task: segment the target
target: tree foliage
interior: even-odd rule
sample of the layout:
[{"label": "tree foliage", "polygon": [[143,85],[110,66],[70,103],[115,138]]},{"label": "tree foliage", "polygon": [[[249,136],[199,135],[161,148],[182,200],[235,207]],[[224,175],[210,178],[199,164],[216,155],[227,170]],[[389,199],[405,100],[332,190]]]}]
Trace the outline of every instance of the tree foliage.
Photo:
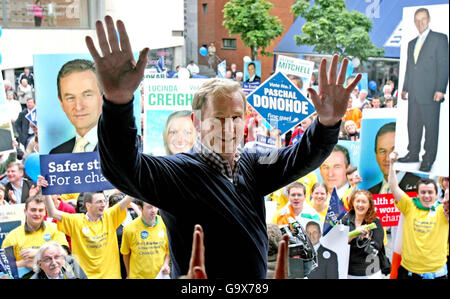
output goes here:
[{"label": "tree foliage", "polygon": [[314,46],[314,51],[323,54],[339,54],[342,60],[345,57],[358,57],[361,62],[367,61],[369,57],[374,57],[384,55],[384,50],[374,45],[370,40],[369,33],[372,28],[372,21],[365,15],[357,11],[348,11],[344,0],[316,0],[312,6],[308,0],[299,0],[291,8],[296,17],[301,16],[307,21],[302,28],[302,33],[295,36],[297,45],[305,45]]},{"label": "tree foliage", "polygon": [[271,45],[272,41],[283,33],[284,27],[278,17],[270,15],[270,10],[274,5],[267,0],[230,0],[225,5],[223,10],[224,16],[223,25],[230,31],[230,36],[239,35],[245,46],[251,49],[252,60],[256,60],[259,49],[261,50],[261,55],[266,56],[270,56],[273,54],[266,52],[266,48]]}]

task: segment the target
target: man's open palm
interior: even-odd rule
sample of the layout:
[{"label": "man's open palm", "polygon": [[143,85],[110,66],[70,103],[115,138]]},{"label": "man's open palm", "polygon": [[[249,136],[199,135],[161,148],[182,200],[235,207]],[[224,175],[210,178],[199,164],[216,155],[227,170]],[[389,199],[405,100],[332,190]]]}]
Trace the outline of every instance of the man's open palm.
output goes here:
[{"label": "man's open palm", "polygon": [[100,48],[103,55],[102,57],[97,50],[91,37],[86,36],[86,44],[95,62],[98,79],[103,89],[104,95],[108,100],[117,104],[122,104],[130,102],[133,97],[133,94],[141,82],[147,62],[148,48],[143,49],[140,53],[137,64],[134,59],[133,54],[126,30],[122,21],[117,20],[117,33],[115,28],[113,19],[109,16],[105,16],[105,21],[108,38],[101,21],[96,21],[96,30]]}]

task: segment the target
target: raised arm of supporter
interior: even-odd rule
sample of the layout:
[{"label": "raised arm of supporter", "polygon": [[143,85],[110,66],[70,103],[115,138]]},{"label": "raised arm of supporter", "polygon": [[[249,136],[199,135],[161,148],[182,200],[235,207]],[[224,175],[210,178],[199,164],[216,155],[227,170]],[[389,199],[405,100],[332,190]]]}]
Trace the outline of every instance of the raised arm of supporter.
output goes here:
[{"label": "raised arm of supporter", "polygon": [[106,32],[101,21],[97,21],[95,25],[100,48],[103,55],[102,57],[97,50],[91,37],[87,36],[85,40],[90,53],[95,62],[98,79],[101,85],[106,99],[116,104],[126,104],[133,100],[133,94],[139,85],[143,77],[145,67],[147,63],[148,48],[142,49],[137,63],[135,62],[130,42],[123,22],[119,20],[117,22],[117,33],[111,16],[105,16]]},{"label": "raised arm of supporter", "polygon": [[389,155],[390,166],[388,178],[388,181],[389,187],[394,196],[396,202],[399,202],[403,195],[404,195],[404,191],[400,189],[399,185],[398,184],[398,180],[396,175],[396,171],[394,169],[393,164],[397,161],[398,157],[398,153],[394,151]]},{"label": "raised arm of supporter", "polygon": [[[44,195],[44,200],[47,211],[48,216],[58,221],[61,221],[63,217],[64,212],[58,210],[55,206],[54,202],[51,197],[52,196],[47,195],[45,197]],[[38,178],[37,184],[40,188],[49,186],[47,181],[43,176],[39,175]]]},{"label": "raised arm of supporter", "polygon": [[126,195],[123,199],[118,202],[118,204],[120,208],[122,211],[127,209],[129,205],[134,199],[134,198],[128,195]]},{"label": "raised arm of supporter", "polygon": [[274,274],[274,279],[287,279],[288,277],[288,263],[289,259],[288,252],[289,236],[286,234],[282,236],[282,240],[279,242],[277,260],[276,266]]},{"label": "raised arm of supporter", "polygon": [[129,207],[130,208],[131,208],[136,212],[137,216],[141,216],[142,215],[142,211],[139,209],[138,204],[137,206],[134,202],[130,202]]},{"label": "raised arm of supporter", "polygon": [[205,256],[204,239],[204,235],[202,227],[200,225],[196,225],[194,229],[192,249],[189,270],[185,278],[192,279],[207,279],[207,276],[205,266]]}]

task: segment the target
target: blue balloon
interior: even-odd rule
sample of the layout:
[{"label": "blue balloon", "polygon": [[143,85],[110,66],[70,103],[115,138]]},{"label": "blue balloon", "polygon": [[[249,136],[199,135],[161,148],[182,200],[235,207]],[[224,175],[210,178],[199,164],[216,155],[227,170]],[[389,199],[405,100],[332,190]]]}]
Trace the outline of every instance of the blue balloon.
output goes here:
[{"label": "blue balloon", "polygon": [[206,47],[201,47],[199,50],[199,51],[202,56],[206,56],[208,53],[208,51]]},{"label": "blue balloon", "polygon": [[371,80],[368,85],[369,87],[369,89],[374,90],[378,89],[377,88],[377,83],[373,80]]},{"label": "blue balloon", "polygon": [[26,159],[24,165],[26,174],[36,183],[38,179],[38,175],[40,175],[40,158],[38,153],[31,153]]},{"label": "blue balloon", "polygon": [[2,26],[0,26],[0,38],[2,35]]}]

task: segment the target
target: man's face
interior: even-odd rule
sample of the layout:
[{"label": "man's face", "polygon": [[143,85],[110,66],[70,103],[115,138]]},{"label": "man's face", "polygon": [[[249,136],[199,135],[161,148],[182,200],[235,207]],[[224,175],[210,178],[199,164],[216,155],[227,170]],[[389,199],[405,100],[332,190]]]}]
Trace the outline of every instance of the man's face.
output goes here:
[{"label": "man's face", "polygon": [[251,64],[249,65],[248,66],[248,71],[249,77],[253,77],[251,76],[255,75],[255,65]]},{"label": "man's face", "polygon": [[372,107],[375,108],[380,108],[380,100],[378,99],[373,99],[372,102]]},{"label": "man's face", "polygon": [[21,83],[23,87],[24,85],[24,87],[28,86],[28,82],[27,79],[22,79]]},{"label": "man's face", "polygon": [[319,239],[320,241],[321,234],[318,227],[315,225],[310,225],[306,227],[306,232],[313,246],[319,243]]},{"label": "man's face", "polygon": [[23,171],[20,170],[18,166],[14,165],[7,169],[7,176],[8,180],[12,183],[16,183],[22,180],[24,174]]},{"label": "man's face", "polygon": [[158,208],[147,203],[145,203],[143,204],[142,213],[142,217],[146,223],[152,222],[155,218],[156,217],[158,212]]},{"label": "man's face", "polygon": [[99,193],[95,193],[92,198],[92,202],[90,203],[86,203],[86,208],[90,217],[94,218],[95,219],[101,217],[104,213],[105,208],[106,210],[106,201],[103,194]]},{"label": "man's face", "polygon": [[394,101],[392,100],[388,100],[385,102],[385,106],[388,108],[393,108],[394,106]]},{"label": "man's face", "polygon": [[389,169],[390,165],[389,158],[390,153],[394,150],[395,144],[395,132],[388,132],[378,137],[375,154],[376,156],[376,160],[383,175],[387,179],[389,173]]},{"label": "man's face", "polygon": [[191,149],[194,143],[196,134],[192,121],[189,117],[179,117],[172,120],[167,135],[167,145],[172,154],[187,152]]},{"label": "man's face", "polygon": [[351,134],[355,134],[356,132],[356,128],[357,130],[355,123],[347,123],[349,124],[345,124],[345,129],[347,132],[347,133]]},{"label": "man's face", "polygon": [[46,211],[44,202],[39,203],[35,201],[30,201],[24,213],[25,213],[27,225],[31,227],[36,228],[41,224],[46,214]]},{"label": "man's face", "polygon": [[27,99],[26,105],[28,110],[32,110],[35,106],[34,100],[30,99],[28,101]]},{"label": "man's face", "polygon": [[291,188],[289,193],[288,195],[288,199],[293,209],[302,209],[303,207],[303,203],[305,199],[305,195],[303,189],[301,188],[297,188],[293,187],[295,188]]},{"label": "man's face", "polygon": [[60,89],[61,97],[60,101],[62,108],[79,135],[83,136],[97,124],[100,115],[102,111],[102,100],[96,77],[92,71],[88,70],[89,71],[75,72],[70,74],[60,79]]},{"label": "man's face", "polygon": [[384,91],[384,96],[391,96],[392,92],[391,88],[385,88]]},{"label": "man's face", "polygon": [[362,90],[359,94],[359,98],[361,101],[365,100],[367,96],[367,92],[363,91]]},{"label": "man's face", "polygon": [[46,275],[50,277],[55,278],[60,274],[63,264],[64,260],[64,257],[58,249],[53,246],[52,246],[47,249],[46,249],[42,255],[41,259],[38,263],[38,266],[44,271]]},{"label": "man's face", "polygon": [[230,95],[223,97],[212,98],[211,95],[207,100],[203,113],[203,119],[201,122],[201,135],[202,143],[221,156],[226,159],[235,154],[237,146],[242,141],[244,134],[244,102],[241,94],[236,91]]},{"label": "man's face", "polygon": [[345,162],[345,158],[343,153],[339,151],[334,151],[330,155],[320,167],[320,172],[324,182],[330,191],[335,187],[339,188],[343,186],[347,183],[346,170]]},{"label": "man's face", "polygon": [[420,12],[415,15],[414,20],[415,25],[420,34],[422,34],[428,27],[430,20],[426,12]]},{"label": "man's face", "polygon": [[423,206],[427,208],[431,208],[434,204],[437,198],[437,193],[433,184],[431,183],[429,184],[419,184],[418,189],[418,196],[420,201]]}]

